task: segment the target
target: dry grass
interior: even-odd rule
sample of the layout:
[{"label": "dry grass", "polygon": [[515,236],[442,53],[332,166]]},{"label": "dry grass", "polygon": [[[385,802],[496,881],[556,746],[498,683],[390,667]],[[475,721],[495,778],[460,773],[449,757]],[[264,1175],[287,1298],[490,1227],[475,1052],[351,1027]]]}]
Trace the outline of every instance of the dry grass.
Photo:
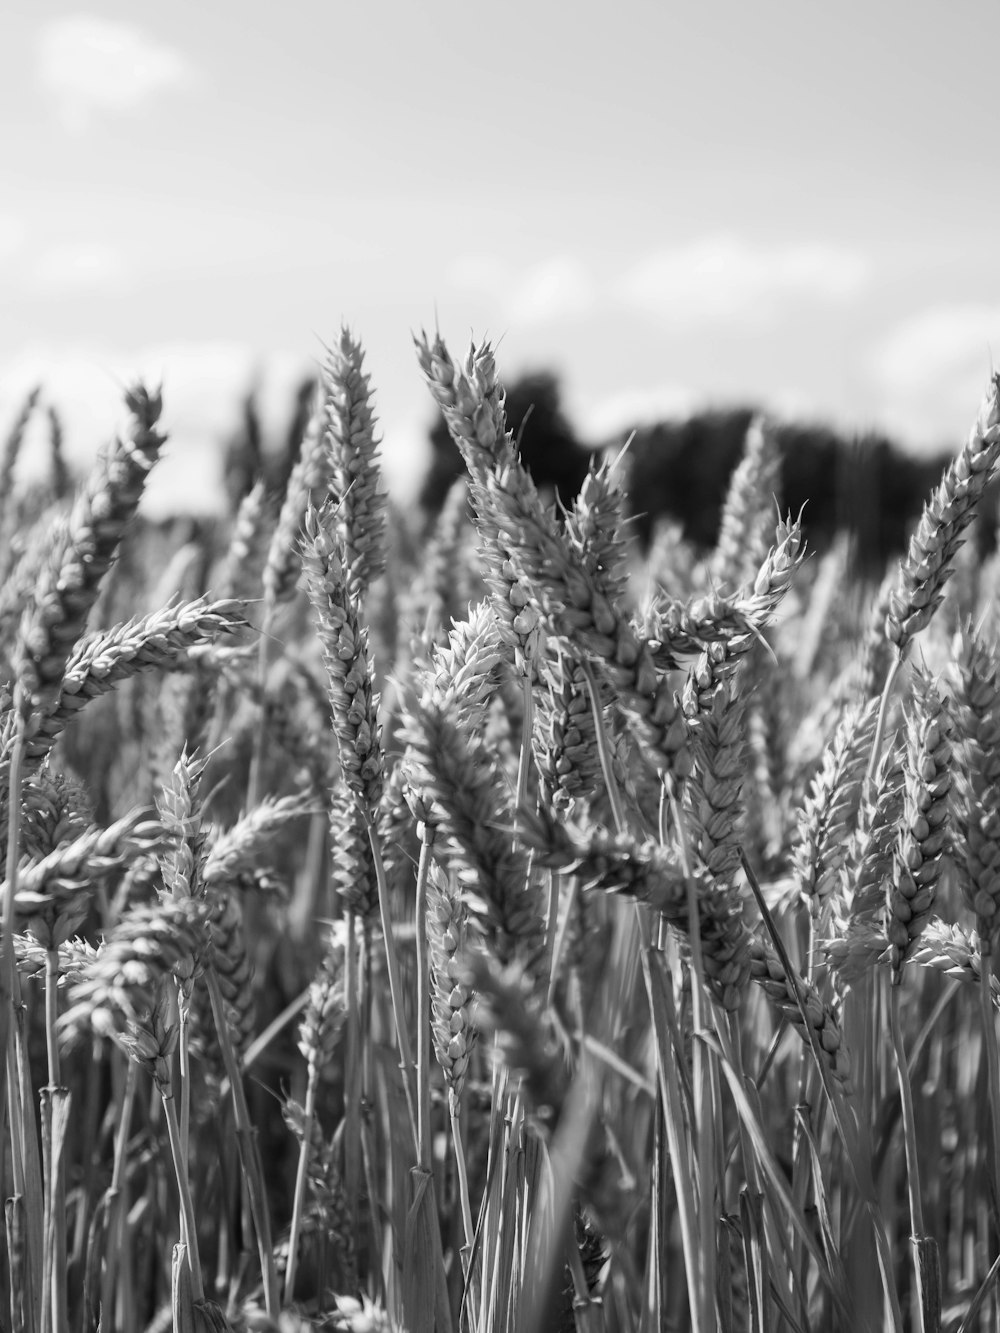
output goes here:
[{"label": "dry grass", "polygon": [[[21,1333],[342,1328],[483,1333],[938,1329],[981,1333],[998,1326],[1000,1084],[993,961],[1000,886],[996,568],[952,573],[966,525],[1000,455],[999,386],[992,383],[968,443],[929,502],[906,558],[877,591],[845,584],[843,552],[808,560],[799,523],[774,517],[774,457],[765,423],[754,423],[724,513],[718,549],[702,562],[666,531],[644,559],[622,525],[623,466],[596,468],[571,508],[548,506],[519,462],[489,345],[457,364],[440,338],[417,340],[418,363],[469,467],[425,547],[417,549],[380,488],[374,406],[360,343],[345,329],[331,349],[300,457],[283,498],[254,488],[235,518],[227,550],[148,553],[128,524],[161,444],[158,396],[131,390],[132,427],[70,500],[63,467],[30,512],[7,502],[0,517],[16,526],[0,613],[0,810],[7,841],[0,982],[0,1086],[6,1111],[0,1325]],[[33,397],[7,443],[3,467],[11,473]]]}]

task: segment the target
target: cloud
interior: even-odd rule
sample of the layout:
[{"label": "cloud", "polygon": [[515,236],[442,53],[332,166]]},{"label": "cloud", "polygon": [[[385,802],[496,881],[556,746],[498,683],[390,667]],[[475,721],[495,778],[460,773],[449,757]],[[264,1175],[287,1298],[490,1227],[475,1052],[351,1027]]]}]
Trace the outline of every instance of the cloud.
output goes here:
[{"label": "cloud", "polygon": [[757,248],[734,234],[716,234],[686,245],[660,251],[644,258],[623,275],[615,287],[615,295],[623,304],[649,313],[668,325],[686,328],[693,325],[760,324],[771,322],[785,305],[801,300],[838,303],[853,299],[863,288],[868,275],[868,262],[854,251],[823,243],[802,243],[772,249]]},{"label": "cloud", "polygon": [[163,91],[189,83],[195,71],[183,55],[133,26],[93,15],[74,15],[53,20],[42,26],[37,47],[37,78],[44,92],[51,98],[61,122],[73,132],[83,132],[100,113],[119,114],[141,108]]},{"label": "cloud", "polygon": [[585,313],[594,302],[594,286],[585,267],[579,261],[567,256],[558,256],[530,268],[515,285],[508,299],[510,323],[523,325],[543,323],[572,317]]},{"label": "cloud", "polygon": [[[141,506],[147,517],[160,518],[179,513],[211,516],[224,512],[223,462],[224,444],[239,425],[242,399],[254,387],[266,447],[282,448],[291,422],[295,393],[304,378],[317,372],[316,359],[289,351],[258,352],[241,342],[220,342],[166,343],[127,354],[86,348],[35,347],[0,365],[0,440],[16,418],[31,387],[42,384],[44,403],[57,406],[64,425],[67,458],[79,473],[90,467],[100,446],[128,422],[122,400],[124,387],[137,378],[164,391],[162,425],[168,436],[167,446],[151,475]],[[383,472],[388,489],[401,504],[415,499],[430,456],[424,411],[381,421]],[[27,440],[21,470],[23,478],[42,479],[48,467],[48,437],[43,414],[38,411]]]},{"label": "cloud", "polygon": [[589,403],[571,404],[570,412],[581,439],[591,445],[602,445],[609,441],[622,436],[629,430],[662,422],[687,418],[698,405],[697,395],[689,389],[678,385],[665,385],[651,388],[631,388],[622,390]]},{"label": "cloud", "polygon": [[106,290],[111,286],[120,284],[128,270],[121,256],[111,247],[102,243],[75,242],[56,245],[43,252],[34,266],[34,278],[41,287],[56,292],[94,288]]},{"label": "cloud", "polygon": [[973,422],[993,365],[1000,363],[1000,304],[965,304],[932,307],[898,325],[872,352],[869,359],[870,375],[880,393],[882,414],[889,428],[904,434],[918,446],[938,447],[950,441],[959,445]]},{"label": "cloud", "polygon": [[588,399],[570,394],[569,414],[581,441],[593,448],[624,440],[628,432],[666,422],[684,421],[696,413],[728,404],[758,404],[773,420],[807,422],[827,420],[836,415],[832,408],[814,394],[793,385],[785,386],[762,392],[749,388],[744,392],[728,392],[721,401],[717,396],[679,384],[664,384],[660,386],[627,388],[597,399]]},{"label": "cloud", "polygon": [[801,243],[778,248],[759,248],[734,235],[720,234],[644,256],[611,283],[597,278],[578,258],[559,254],[521,270],[490,254],[469,254],[454,262],[448,279],[462,290],[480,292],[496,304],[501,321],[510,328],[574,319],[599,306],[611,304],[651,314],[661,322],[677,328],[770,323],[786,306],[802,300],[833,304],[849,301],[862,291],[870,270],[865,258],[852,250],[825,243]]},{"label": "cloud", "polygon": [[577,258],[558,254],[525,269],[518,269],[490,255],[465,255],[453,264],[448,275],[450,282],[461,289],[481,292],[494,301],[500,309],[500,322],[511,327],[523,327],[554,322],[584,314],[594,303],[597,295],[596,286],[587,269]]},{"label": "cloud", "polygon": [[411,414],[400,413],[381,422],[383,441],[380,450],[381,468],[386,487],[394,499],[401,504],[413,504],[417,501],[422,484],[431,461],[431,448],[428,436],[426,412]]},{"label": "cloud", "polygon": [[26,233],[26,228],[18,219],[8,216],[0,216],[0,263],[12,258],[21,249]]},{"label": "cloud", "polygon": [[[34,347],[0,368],[0,433],[13,422],[30,387],[41,383],[45,402],[55,404],[64,422],[67,457],[77,471],[90,467],[100,447],[128,422],[122,400],[124,387],[139,376],[150,386],[163,386],[163,426],[168,435],[167,445],[151,476],[143,502],[143,512],[155,519],[177,513],[218,514],[225,508],[222,467],[224,442],[239,424],[241,399],[252,385],[258,385],[265,433],[276,447],[282,443],[292,414],[294,391],[303,376],[315,370],[308,358],[280,352],[261,356],[242,343],[215,343],[154,346],[130,355],[85,348]],[[47,441],[44,429],[35,429],[31,437],[23,471],[26,476],[43,476],[47,463]]]},{"label": "cloud", "polygon": [[449,283],[461,289],[499,293],[502,289],[506,274],[506,267],[495,255],[472,253],[460,256],[452,262],[445,275]]}]

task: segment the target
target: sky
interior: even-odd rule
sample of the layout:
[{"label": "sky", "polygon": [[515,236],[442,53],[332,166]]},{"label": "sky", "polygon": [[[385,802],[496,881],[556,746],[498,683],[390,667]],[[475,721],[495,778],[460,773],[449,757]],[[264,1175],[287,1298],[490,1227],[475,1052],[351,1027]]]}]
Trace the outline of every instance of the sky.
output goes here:
[{"label": "sky", "polygon": [[[277,435],[289,413],[292,389],[346,322],[367,350],[389,486],[405,502],[420,481],[433,412],[413,354],[412,333],[438,326],[456,357],[485,336],[496,342],[502,377],[545,368],[559,374],[568,415],[584,441],[607,442],[631,424],[746,401],[784,417],[826,421],[847,432],[883,428],[912,451],[959,447],[973,419],[1000,342],[1000,176],[995,167],[997,106],[991,58],[1000,45],[997,1],[715,0],[710,4],[517,0],[483,8],[446,0],[325,0],[91,3],[82,9],[36,0],[7,7],[0,61],[0,434],[5,434],[32,384],[63,412],[69,455],[81,465],[122,424],[121,387],[137,373],[162,383],[170,445],[149,499],[153,509],[218,507],[221,442],[250,383],[258,385],[265,426]],[[43,465],[42,424],[31,430],[26,470]]]}]

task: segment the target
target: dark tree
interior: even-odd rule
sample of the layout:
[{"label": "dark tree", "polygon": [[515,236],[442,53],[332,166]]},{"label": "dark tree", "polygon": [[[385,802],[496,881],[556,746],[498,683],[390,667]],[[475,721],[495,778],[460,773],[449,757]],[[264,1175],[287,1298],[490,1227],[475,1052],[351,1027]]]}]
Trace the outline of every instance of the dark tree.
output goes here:
[{"label": "dark tree", "polygon": [[[802,513],[805,536],[812,550],[824,551],[842,531],[851,536],[857,573],[878,578],[891,556],[903,553],[909,535],[952,453],[917,459],[879,432],[848,437],[823,424],[780,423],[773,426],[781,459],[781,512]],[[632,530],[642,546],[648,544],[658,518],[677,519],[687,538],[704,551],[714,544],[730,478],[741,457],[755,407],[742,406],[698,412],[686,419],[638,428],[627,452],[627,496]],[[539,372],[514,380],[506,392],[507,425],[519,441],[522,458],[540,489],[556,492],[564,503],[570,503],[583,481],[594,454],[579,443],[561,408],[559,382],[553,373]],[[441,416],[431,429],[432,462],[419,498],[427,516],[438,513],[451,484],[465,466]],[[1000,484],[988,489],[972,539],[982,554],[993,548]],[[629,432],[621,432],[605,451],[617,454]]]},{"label": "dark tree", "polygon": [[[947,453],[917,460],[880,434],[845,438],[824,425],[779,424],[774,427],[781,459],[782,510],[803,514],[804,531],[811,548],[823,551],[840,531],[852,536],[858,571],[873,576],[880,572],[891,555],[904,551],[908,534],[948,461]],[[657,518],[670,516],[682,524],[685,536],[703,550],[713,545],[730,477],[741,456],[752,408],[704,411],[682,422],[658,424],[638,431],[630,447],[628,492],[638,538],[648,543]],[[996,505],[991,496],[978,535],[981,545]]]}]

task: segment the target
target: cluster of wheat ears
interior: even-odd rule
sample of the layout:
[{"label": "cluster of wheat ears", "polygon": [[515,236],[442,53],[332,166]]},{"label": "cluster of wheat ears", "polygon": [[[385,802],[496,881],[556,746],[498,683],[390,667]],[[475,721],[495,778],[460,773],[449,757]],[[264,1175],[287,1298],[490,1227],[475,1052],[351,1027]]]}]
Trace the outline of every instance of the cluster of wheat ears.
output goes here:
[{"label": "cluster of wheat ears", "polygon": [[0,1090],[4,1216],[0,1325],[14,1333],[348,1329],[541,1333],[551,1330],[978,1330],[997,1327],[1000,1089],[993,959],[1000,884],[1000,664],[996,639],[1000,563],[971,561],[961,538],[1000,459],[1000,377],[880,590],[851,579],[847,548],[807,559],[800,522],[775,510],[779,458],[765,422],[753,424],[707,559],[668,528],[640,555],[623,520],[628,455],[596,466],[569,508],[542,498],[519,460],[489,344],[456,363],[439,337],[416,339],[418,365],[467,465],[429,537],[419,542],[382,492],[370,385],[359,342],[345,329],[327,355],[311,420],[283,497],[252,489],[222,542],[166,546],[131,523],[163,443],[160,395],[138,385],[126,395],[130,424],[74,493],[52,414],[52,480],[28,494],[11,485],[33,395],[0,456],[0,748],[0,823],[7,837],[0,940]]}]

